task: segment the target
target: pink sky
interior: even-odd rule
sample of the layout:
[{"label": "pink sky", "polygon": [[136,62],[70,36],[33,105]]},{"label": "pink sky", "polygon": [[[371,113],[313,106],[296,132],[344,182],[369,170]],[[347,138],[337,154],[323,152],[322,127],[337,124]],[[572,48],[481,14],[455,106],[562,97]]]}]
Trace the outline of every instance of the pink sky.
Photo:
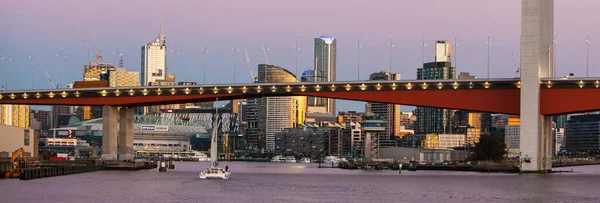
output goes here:
[{"label": "pink sky", "polygon": [[[250,78],[242,50],[247,49],[253,66],[262,61],[261,42],[266,41],[270,49],[269,58],[271,63],[294,71],[295,57],[293,46],[297,38],[301,48],[299,55],[299,72],[313,67],[313,38],[322,35],[329,35],[338,38],[338,80],[354,80],[356,76],[356,38],[361,37],[361,76],[365,80],[371,72],[389,69],[389,54],[387,44],[391,35],[394,39],[393,72],[401,72],[403,79],[414,79],[421,60],[420,43],[421,35],[425,35],[427,45],[425,55],[427,61],[433,60],[433,49],[431,43],[435,40],[453,40],[455,34],[459,35],[458,60],[458,72],[470,72],[478,76],[486,76],[486,42],[488,33],[492,35],[492,77],[514,77],[515,71],[511,62],[511,52],[519,60],[520,0],[401,0],[377,1],[341,0],[322,1],[312,0],[293,1],[289,0],[239,0],[166,1],[144,0],[65,1],[53,0],[43,1],[22,0],[4,2],[0,11],[0,51],[11,57],[9,75],[9,89],[29,89],[31,82],[31,63],[27,56],[34,54],[40,58],[37,63],[36,88],[51,88],[43,73],[44,68],[58,81],[59,72],[57,55],[62,47],[67,58],[65,64],[64,83],[82,79],[80,68],[87,62],[87,44],[82,44],[87,30],[97,49],[101,49],[106,61],[116,63],[116,56],[112,55],[118,45],[124,56],[126,69],[140,71],[140,47],[152,39],[158,33],[161,17],[164,22],[164,32],[167,36],[169,49],[176,47],[181,52],[175,65],[171,54],[169,66],[176,67],[177,79],[202,82],[200,67],[202,61],[199,49],[205,41],[210,49],[208,64],[209,77],[206,83],[232,82],[233,58],[230,48],[236,40],[239,50],[236,61],[237,81],[249,82]],[[557,68],[559,76],[572,72],[579,75],[585,74],[585,38],[587,31],[591,34],[590,63],[592,77],[600,75],[598,58],[600,53],[595,48],[596,39],[600,34],[598,25],[600,0],[580,0],[574,1],[556,0],[555,19],[555,29],[558,35],[557,56]],[[361,103],[349,102],[338,110],[361,109]],[[0,65],[3,76],[4,61]],[[4,85],[4,77],[0,77],[0,83]]]}]

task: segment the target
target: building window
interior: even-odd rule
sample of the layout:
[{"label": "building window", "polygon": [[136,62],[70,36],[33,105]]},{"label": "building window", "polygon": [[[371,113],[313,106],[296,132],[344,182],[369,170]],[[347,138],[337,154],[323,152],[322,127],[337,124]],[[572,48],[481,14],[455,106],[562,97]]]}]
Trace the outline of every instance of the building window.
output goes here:
[{"label": "building window", "polygon": [[24,144],[25,146],[29,146],[30,144],[30,133],[29,129],[25,129],[24,132]]}]

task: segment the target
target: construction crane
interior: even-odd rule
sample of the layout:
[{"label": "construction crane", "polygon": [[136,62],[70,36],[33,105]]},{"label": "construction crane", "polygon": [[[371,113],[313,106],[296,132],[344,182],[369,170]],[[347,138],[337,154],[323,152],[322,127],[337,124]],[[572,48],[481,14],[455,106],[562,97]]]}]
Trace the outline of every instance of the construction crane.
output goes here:
[{"label": "construction crane", "polygon": [[265,63],[268,64],[270,64],[269,61],[266,47],[264,42],[262,43],[261,44],[263,51],[265,59]]},{"label": "construction crane", "polygon": [[246,62],[249,69],[250,74],[252,82],[256,82],[257,80],[257,75],[254,74],[250,60],[246,49],[243,51],[245,52]]},{"label": "construction crane", "polygon": [[90,47],[94,52],[96,58],[96,62],[98,62],[102,59],[102,55],[100,50],[96,51],[96,49],[94,47],[93,43],[89,37],[88,33],[86,32],[88,31],[85,31],[85,35]]},{"label": "construction crane", "polygon": [[12,153],[11,160],[11,165],[12,165],[9,171],[5,173],[5,178],[19,178],[22,171],[26,166],[26,155],[23,146]]},{"label": "construction crane", "polygon": [[514,69],[516,69],[516,77],[519,77],[520,69],[520,68],[517,64],[513,53],[511,53],[511,62],[513,66]]},{"label": "construction crane", "polygon": [[47,70],[43,70],[45,71],[45,74],[51,85],[57,89],[58,89],[58,86],[54,84],[56,83],[53,82],[53,78],[48,74]]}]

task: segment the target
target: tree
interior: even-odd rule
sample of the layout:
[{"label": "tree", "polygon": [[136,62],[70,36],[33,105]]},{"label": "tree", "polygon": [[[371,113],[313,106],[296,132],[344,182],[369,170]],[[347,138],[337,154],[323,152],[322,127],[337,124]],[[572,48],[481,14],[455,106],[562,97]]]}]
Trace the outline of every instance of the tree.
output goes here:
[{"label": "tree", "polygon": [[505,149],[506,145],[504,142],[503,136],[497,133],[492,134],[485,134],[481,135],[479,142],[475,146],[475,151],[473,159],[479,161],[487,161],[491,160],[496,162],[501,161],[506,153]]}]

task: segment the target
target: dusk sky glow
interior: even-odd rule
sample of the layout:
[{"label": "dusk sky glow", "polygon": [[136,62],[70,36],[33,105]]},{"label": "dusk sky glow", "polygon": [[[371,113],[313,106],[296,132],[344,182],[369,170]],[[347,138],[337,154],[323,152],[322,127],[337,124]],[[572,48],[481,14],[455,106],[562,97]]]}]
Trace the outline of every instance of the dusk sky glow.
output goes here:
[{"label": "dusk sky glow", "polygon": [[[0,84],[5,85],[4,70],[8,63],[9,89],[31,89],[32,61],[27,57],[34,55],[40,59],[36,61],[35,89],[48,89],[52,87],[46,79],[44,69],[59,83],[59,60],[57,55],[62,47],[65,57],[63,79],[64,84],[82,80],[82,67],[94,56],[87,56],[89,47],[84,32],[88,33],[94,45],[104,56],[104,62],[118,63],[117,45],[123,56],[125,68],[140,72],[141,48],[158,34],[161,18],[169,50],[176,49],[180,52],[175,65],[174,54],[168,53],[169,72],[177,74],[177,81],[194,81],[202,84],[202,47],[205,42],[209,50],[207,64],[207,83],[227,83],[233,81],[233,41],[239,50],[236,57],[236,82],[250,83],[250,78],[244,55],[244,48],[248,51],[253,68],[264,61],[260,43],[266,42],[269,49],[269,62],[295,72],[295,51],[293,47],[298,39],[299,49],[298,73],[313,68],[313,38],[323,35],[337,38],[337,81],[357,80],[357,37],[361,37],[361,79],[367,79],[370,73],[389,70],[389,37],[393,36],[393,71],[401,73],[403,79],[416,79],[416,68],[421,67],[421,36],[425,35],[425,62],[433,60],[433,40],[454,40],[454,35],[458,35],[457,72],[468,72],[481,78],[486,77],[487,55],[487,34],[492,36],[490,76],[494,78],[516,77],[515,70],[511,61],[511,53],[519,62],[520,0],[390,0],[372,1],[350,0],[306,0],[298,1],[266,0],[204,0],[200,1],[116,0],[91,1],[59,0],[26,0],[12,1],[4,0],[0,9],[0,55],[10,57],[12,61],[0,60]],[[586,33],[590,32],[590,77],[600,77],[599,62],[600,53],[596,48],[600,41],[599,12],[600,0],[555,0],[555,30],[557,34],[556,57],[558,77],[572,72],[579,76],[586,76]],[[363,102],[341,101],[338,105],[338,111],[354,110],[364,111]]]}]

